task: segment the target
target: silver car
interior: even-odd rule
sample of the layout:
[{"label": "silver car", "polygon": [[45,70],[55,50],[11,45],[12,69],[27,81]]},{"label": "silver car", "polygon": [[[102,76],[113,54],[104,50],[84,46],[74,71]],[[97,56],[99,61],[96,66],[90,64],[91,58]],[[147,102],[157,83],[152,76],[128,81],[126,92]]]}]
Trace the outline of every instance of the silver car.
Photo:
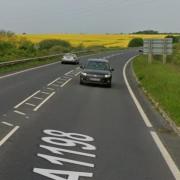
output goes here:
[{"label": "silver car", "polygon": [[61,62],[63,64],[68,63],[75,64],[79,64],[79,60],[76,54],[70,53],[68,53],[64,55]]}]

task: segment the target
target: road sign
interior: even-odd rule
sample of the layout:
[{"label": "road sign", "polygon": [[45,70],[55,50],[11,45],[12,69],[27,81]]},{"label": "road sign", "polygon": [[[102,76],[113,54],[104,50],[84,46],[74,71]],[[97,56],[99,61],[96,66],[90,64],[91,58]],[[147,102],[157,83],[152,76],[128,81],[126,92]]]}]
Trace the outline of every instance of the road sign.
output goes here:
[{"label": "road sign", "polygon": [[172,38],[166,38],[162,39],[148,39],[144,40],[143,53],[147,55],[148,53],[149,59],[149,63],[151,63],[152,59],[152,55],[163,55],[163,63],[166,63],[166,57],[167,55],[171,55],[173,51],[173,47],[172,42],[173,42]]}]

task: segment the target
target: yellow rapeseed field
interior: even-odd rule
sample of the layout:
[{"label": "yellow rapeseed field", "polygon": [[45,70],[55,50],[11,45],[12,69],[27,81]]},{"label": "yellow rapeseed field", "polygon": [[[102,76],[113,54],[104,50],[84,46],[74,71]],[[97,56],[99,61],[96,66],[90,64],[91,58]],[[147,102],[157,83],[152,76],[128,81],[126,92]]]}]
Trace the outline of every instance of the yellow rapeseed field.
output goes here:
[{"label": "yellow rapeseed field", "polygon": [[145,39],[150,38],[163,38],[166,36],[164,35],[137,35],[119,34],[26,34],[24,35],[19,35],[20,37],[24,37],[31,41],[35,43],[37,43],[43,40],[48,39],[58,39],[65,40],[69,42],[74,46],[82,45],[86,47],[91,46],[97,45],[101,45],[107,47],[127,47],[128,44],[130,40],[136,37],[140,37]]}]

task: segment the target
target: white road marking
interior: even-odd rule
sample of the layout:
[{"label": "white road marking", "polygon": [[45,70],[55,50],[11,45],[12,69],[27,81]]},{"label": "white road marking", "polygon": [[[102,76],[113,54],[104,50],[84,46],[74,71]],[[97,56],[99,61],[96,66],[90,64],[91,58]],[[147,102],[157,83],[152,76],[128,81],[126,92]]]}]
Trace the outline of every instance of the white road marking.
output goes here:
[{"label": "white road marking", "polygon": [[66,76],[72,73],[74,70],[72,70],[66,73],[65,74]]},{"label": "white road marking", "polygon": [[[174,161],[161,141],[159,137],[156,132],[150,132],[151,135],[154,141],[161,153],[164,159],[172,173],[176,180],[179,180],[180,178],[180,172]],[[147,127],[150,128],[152,127],[152,125],[149,119],[143,109],[136,97],[127,79],[126,72],[127,66],[134,58],[134,57],[130,59],[125,63],[123,70],[123,75],[126,85],[131,96],[139,112]]]},{"label": "white road marking", "polygon": [[69,82],[73,79],[71,77],[70,79],[66,81],[66,82],[61,85],[61,87],[63,87]]},{"label": "white road marking", "polygon": [[0,142],[0,146],[1,146],[14,134],[19,128],[19,126],[17,126],[11,130]]},{"label": "white road marking", "polygon": [[[82,177],[93,177],[93,173],[81,172],[71,171],[57,170],[47,169],[35,168],[34,167],[33,172],[49,178],[55,180],[78,180]],[[68,178],[62,178],[66,176]]]},{"label": "white road marking", "polygon": [[82,72],[77,72],[79,73],[75,74],[75,76],[77,76]]},{"label": "white road marking", "polygon": [[39,97],[33,96],[32,98],[40,100],[42,100],[44,99]]},{"label": "white road marking", "polygon": [[37,91],[33,94],[20,103],[14,107],[16,109],[26,102],[27,101],[40,92],[40,90]]},{"label": "white road marking", "polygon": [[42,91],[40,92],[47,95],[49,95],[50,93]]},{"label": "white road marking", "polygon": [[60,77],[58,77],[58,78],[48,84],[49,87],[51,85],[60,79]]},{"label": "white road marking", "polygon": [[48,87],[46,88],[49,90],[54,91],[55,89]]},{"label": "white road marking", "polygon": [[31,103],[26,103],[24,104],[34,107],[37,106]]},{"label": "white road marking", "polygon": [[36,67],[24,70],[14,73],[2,76],[0,76],[0,79],[2,79],[13,76],[26,72],[31,71],[42,68],[54,65],[59,63],[61,62],[57,62],[49,64]]},{"label": "white road marking", "polygon": [[22,112],[15,110],[14,112],[20,115],[26,116],[26,114]]},{"label": "white road marking", "polygon": [[1,123],[11,127],[13,126],[13,124],[6,122],[2,121],[4,122],[1,122]]},{"label": "white road marking", "polygon": [[58,87],[60,86],[57,84],[51,84],[51,86]]},{"label": "white road marking", "polygon": [[36,111],[44,104],[56,93],[54,92],[52,93],[43,101],[32,111]]},{"label": "white road marking", "polygon": [[69,76],[65,76],[65,75],[60,79],[65,79],[66,80],[70,78]]}]

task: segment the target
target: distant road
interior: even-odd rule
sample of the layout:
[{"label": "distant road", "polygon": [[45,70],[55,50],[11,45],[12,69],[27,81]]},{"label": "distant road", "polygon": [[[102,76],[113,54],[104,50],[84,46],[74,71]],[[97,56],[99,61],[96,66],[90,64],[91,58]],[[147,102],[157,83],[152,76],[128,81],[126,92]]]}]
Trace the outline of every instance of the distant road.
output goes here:
[{"label": "distant road", "polygon": [[[0,179],[5,180],[82,180],[80,179],[104,180],[178,180],[180,174],[178,169],[170,155],[158,137],[151,124],[139,106],[138,102],[134,103],[133,95],[129,93],[131,89],[128,78],[126,67],[128,60],[138,54],[137,50],[125,50],[114,54],[108,53],[92,56],[109,59],[112,66],[115,70],[113,73],[112,88],[107,88],[95,86],[79,85],[79,78],[80,68],[75,65],[64,65],[58,63],[0,79],[0,150]],[[83,57],[80,62],[84,62],[89,57]]]}]

